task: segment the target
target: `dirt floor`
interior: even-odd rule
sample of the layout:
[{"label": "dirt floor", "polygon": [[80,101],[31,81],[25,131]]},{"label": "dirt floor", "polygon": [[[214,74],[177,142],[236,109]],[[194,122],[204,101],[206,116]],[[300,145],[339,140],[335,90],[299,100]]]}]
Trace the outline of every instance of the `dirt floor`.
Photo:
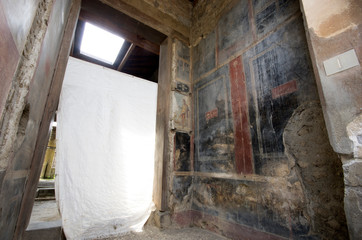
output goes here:
[{"label": "dirt floor", "polygon": [[228,239],[217,235],[205,230],[197,228],[171,229],[165,229],[161,231],[157,227],[151,226],[146,226],[143,232],[137,233],[131,233],[127,235],[119,237],[107,238],[102,240],[223,240]]},{"label": "dirt floor", "polygon": [[[198,228],[193,228],[175,229],[173,228],[161,230],[157,227],[150,225],[146,225],[143,232],[137,233],[130,233],[126,235],[122,236],[103,239],[104,240],[196,240],[225,240],[226,238],[217,235],[205,230]],[[30,221],[30,223],[35,224],[41,222],[50,222],[60,220],[61,218],[59,214],[55,200],[49,200],[47,201],[35,201]]]}]

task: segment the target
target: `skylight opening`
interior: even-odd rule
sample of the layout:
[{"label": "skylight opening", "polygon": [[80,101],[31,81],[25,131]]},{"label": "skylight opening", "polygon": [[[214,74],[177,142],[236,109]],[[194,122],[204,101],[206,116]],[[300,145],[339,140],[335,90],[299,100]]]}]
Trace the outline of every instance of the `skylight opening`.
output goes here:
[{"label": "skylight opening", "polygon": [[109,64],[113,65],[115,61],[124,42],[124,39],[103,29],[86,22],[85,24],[83,36],[82,41],[80,48],[80,53],[87,56],[101,61]]}]

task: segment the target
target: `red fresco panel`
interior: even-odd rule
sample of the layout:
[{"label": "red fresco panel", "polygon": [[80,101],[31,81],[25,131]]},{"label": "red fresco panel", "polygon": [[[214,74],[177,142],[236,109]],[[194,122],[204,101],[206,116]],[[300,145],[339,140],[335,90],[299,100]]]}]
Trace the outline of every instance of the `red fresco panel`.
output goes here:
[{"label": "red fresco panel", "polygon": [[174,222],[180,227],[189,227],[193,225],[193,218],[192,211],[190,210],[186,210],[188,211],[178,212],[174,213],[172,217],[173,221]]},{"label": "red fresco panel", "polygon": [[272,99],[275,99],[294,92],[297,90],[297,84],[296,80],[291,80],[293,81],[290,81],[272,89]]},{"label": "red fresco panel", "polygon": [[248,174],[252,174],[253,172],[251,141],[250,140],[250,132],[248,118],[248,108],[245,78],[241,58],[240,56],[235,59],[229,63],[230,74],[231,88],[231,94],[232,108],[234,124],[234,133],[235,155],[236,169],[238,173]]}]

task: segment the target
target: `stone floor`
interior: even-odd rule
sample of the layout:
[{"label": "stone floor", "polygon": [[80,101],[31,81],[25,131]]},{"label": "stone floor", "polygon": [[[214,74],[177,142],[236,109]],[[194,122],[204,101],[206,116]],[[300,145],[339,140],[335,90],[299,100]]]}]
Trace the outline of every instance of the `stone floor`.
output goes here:
[{"label": "stone floor", "polygon": [[223,240],[228,239],[217,235],[205,230],[197,228],[170,229],[159,230],[157,227],[151,226],[146,226],[143,232],[137,233],[132,233],[120,237],[108,238],[102,240]]},{"label": "stone floor", "polygon": [[61,219],[60,215],[58,211],[57,205],[55,200],[49,200],[45,201],[35,201],[34,204],[29,224],[24,234],[23,240],[60,240],[62,235],[62,227]]},{"label": "stone floor", "polygon": [[35,201],[34,204],[30,220],[30,223],[41,222],[46,222],[60,220],[61,218],[57,207],[56,200],[49,200],[47,201]]},{"label": "stone floor", "polygon": [[[220,236],[204,230],[199,228],[192,228],[176,229],[172,228],[161,230],[156,227],[151,225],[147,225],[143,232],[137,233],[130,233],[126,235],[117,237],[102,239],[105,240],[196,240],[225,240],[226,238]],[[55,223],[61,220],[60,214],[59,214],[55,200],[49,200],[47,201],[35,201],[30,221],[29,227],[35,228],[39,228],[38,224],[51,223]],[[39,237],[38,239],[46,239],[44,238],[40,238],[37,234],[33,235]],[[32,237],[27,239],[33,239]]]}]

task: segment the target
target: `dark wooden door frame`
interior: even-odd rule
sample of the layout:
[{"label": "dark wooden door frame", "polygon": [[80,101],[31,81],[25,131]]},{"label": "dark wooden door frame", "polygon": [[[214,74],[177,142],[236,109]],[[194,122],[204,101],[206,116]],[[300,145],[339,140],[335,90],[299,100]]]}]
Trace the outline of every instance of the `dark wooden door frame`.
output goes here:
[{"label": "dark wooden door frame", "polygon": [[25,187],[20,210],[14,234],[14,239],[22,239],[29,222],[32,211],[35,196],[40,175],[44,156],[50,132],[49,126],[55,114],[58,104],[61,89],[67,64],[76,25],[79,15],[81,4],[81,0],[72,0],[70,11],[64,31],[62,42],[60,48],[56,65],[48,95],[43,113],[35,148],[32,159],[30,172]]}]

